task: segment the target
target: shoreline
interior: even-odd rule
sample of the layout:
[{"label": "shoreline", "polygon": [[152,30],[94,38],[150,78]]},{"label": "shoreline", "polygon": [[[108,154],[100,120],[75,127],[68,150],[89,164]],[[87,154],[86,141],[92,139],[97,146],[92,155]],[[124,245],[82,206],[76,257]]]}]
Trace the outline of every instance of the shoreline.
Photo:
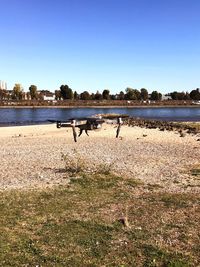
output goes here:
[{"label": "shoreline", "polygon": [[64,108],[68,109],[73,108],[110,108],[200,108],[200,105],[148,105],[150,106],[144,105],[127,105],[129,106],[121,105],[110,105],[94,106],[96,105],[88,106],[83,105],[77,106],[73,106],[75,105],[69,106],[61,106],[63,105],[57,106],[36,106],[16,106],[12,105],[14,106],[0,106],[0,109],[4,109],[13,108],[17,109],[18,108],[37,109],[37,108],[41,109],[48,108]]},{"label": "shoreline", "polygon": [[[163,118],[147,118],[139,117],[129,116],[129,119],[137,120],[146,121],[150,123],[163,123],[167,124],[174,123],[180,123],[195,124],[200,124],[200,120],[167,120],[163,120]],[[55,124],[48,121],[35,121],[37,122],[28,123],[24,122],[24,123],[4,123],[0,123],[0,129],[5,128],[17,127],[32,126],[38,127],[40,126],[51,125]]]}]

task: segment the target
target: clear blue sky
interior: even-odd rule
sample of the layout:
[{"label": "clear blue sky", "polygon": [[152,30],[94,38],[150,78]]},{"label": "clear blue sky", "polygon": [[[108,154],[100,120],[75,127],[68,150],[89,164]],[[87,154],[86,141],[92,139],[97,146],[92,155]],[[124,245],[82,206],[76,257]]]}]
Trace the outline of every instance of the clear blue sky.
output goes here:
[{"label": "clear blue sky", "polygon": [[181,91],[192,90],[200,86],[200,0],[194,0],[0,0],[0,80],[7,81],[9,89],[12,89],[15,83],[21,83],[26,92],[31,84],[37,85],[39,89],[48,89],[52,91],[59,88],[61,84],[67,84],[74,90],[81,92],[85,90],[92,92],[98,90],[109,89],[113,94],[128,87],[139,88],[146,87],[149,91],[158,90],[163,93],[176,90]]}]

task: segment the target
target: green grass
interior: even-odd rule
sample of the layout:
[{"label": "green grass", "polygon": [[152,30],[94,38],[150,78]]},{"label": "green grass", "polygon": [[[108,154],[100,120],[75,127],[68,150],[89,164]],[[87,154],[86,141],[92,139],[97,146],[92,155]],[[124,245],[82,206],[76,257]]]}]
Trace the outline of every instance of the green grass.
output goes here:
[{"label": "green grass", "polygon": [[[198,195],[184,194],[172,194],[157,192],[147,192],[144,184],[134,179],[127,179],[110,174],[97,174],[93,175],[79,174],[79,178],[73,178],[68,186],[61,186],[50,189],[22,191],[15,190],[0,193],[0,266],[82,266],[150,266],[177,267],[196,266],[200,260],[199,251],[200,238],[199,233],[199,207],[200,199]],[[128,221],[129,227],[124,226],[119,220],[125,217]],[[156,185],[156,190],[160,189]]]},{"label": "green grass", "polygon": [[198,176],[199,178],[200,174],[200,168],[195,168],[191,170],[191,174],[194,176]]},{"label": "green grass", "polygon": [[175,123],[183,126],[185,126],[190,127],[196,129],[197,133],[198,132],[200,131],[200,123],[198,122],[177,122]]}]

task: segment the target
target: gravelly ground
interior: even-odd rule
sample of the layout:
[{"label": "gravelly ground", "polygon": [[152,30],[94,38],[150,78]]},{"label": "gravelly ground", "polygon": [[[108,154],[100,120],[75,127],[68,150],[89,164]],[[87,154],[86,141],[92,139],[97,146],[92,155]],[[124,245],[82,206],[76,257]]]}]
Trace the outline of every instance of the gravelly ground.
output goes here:
[{"label": "gravelly ground", "polygon": [[8,127],[0,129],[0,190],[19,188],[30,188],[51,186],[57,184],[66,184],[69,180],[64,170],[64,163],[61,159],[61,153],[67,154],[69,158],[73,157],[74,149],[83,157],[92,168],[101,164],[104,166],[108,164],[115,173],[129,177],[140,179],[147,184],[159,184],[164,190],[175,191],[200,191],[200,177],[191,175],[190,170],[200,164],[200,142],[196,140],[200,137],[198,136],[187,135],[181,138],[178,133],[172,132],[163,132],[156,129],[147,129],[135,127],[122,126],[121,138],[116,139],[114,126],[105,125],[101,131],[90,132],[90,138],[84,134],[79,138],[77,143],[73,142],[71,130],[64,128],[57,130],[54,125]]}]

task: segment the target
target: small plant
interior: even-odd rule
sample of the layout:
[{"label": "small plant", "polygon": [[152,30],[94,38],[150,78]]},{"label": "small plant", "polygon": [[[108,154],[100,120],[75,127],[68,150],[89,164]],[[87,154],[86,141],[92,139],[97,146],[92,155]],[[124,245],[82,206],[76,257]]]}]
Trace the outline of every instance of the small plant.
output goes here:
[{"label": "small plant", "polygon": [[128,228],[132,228],[131,227],[129,223],[128,210],[128,205],[126,205],[125,212],[124,216],[123,217],[119,219],[119,222],[123,224],[124,226],[124,227]]},{"label": "small plant", "polygon": [[98,173],[102,174],[107,175],[111,174],[112,164],[113,163],[106,163],[98,165],[97,170],[96,168],[96,173]]},{"label": "small plant", "polygon": [[73,154],[61,154],[62,161],[64,161],[65,165],[65,169],[70,175],[71,176],[75,175],[81,172],[86,172],[88,168],[87,164],[85,160],[81,154],[75,149],[74,149],[72,153]]},{"label": "small plant", "polygon": [[66,154],[62,153],[61,156],[62,161],[64,161],[65,165],[65,169],[67,173],[71,176],[73,176],[79,173],[88,173],[108,175],[112,173],[111,171],[113,163],[107,163],[99,164],[91,166],[85,159],[83,155],[79,153],[75,148],[71,153]]}]

